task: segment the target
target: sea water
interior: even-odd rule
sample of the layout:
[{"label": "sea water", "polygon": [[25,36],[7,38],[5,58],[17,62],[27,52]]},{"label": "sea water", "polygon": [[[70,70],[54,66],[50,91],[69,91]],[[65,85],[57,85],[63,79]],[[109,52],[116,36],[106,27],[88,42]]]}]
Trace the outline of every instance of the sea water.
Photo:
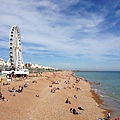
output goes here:
[{"label": "sea water", "polygon": [[95,90],[97,94],[99,94],[100,95],[102,100],[104,100],[103,107],[109,109],[113,111],[112,116],[113,120],[118,117],[120,120],[120,71],[100,71],[98,72],[75,72],[75,75],[79,77],[82,77],[89,81],[94,82],[100,83],[100,85],[94,85],[96,84],[91,85],[91,88]]}]

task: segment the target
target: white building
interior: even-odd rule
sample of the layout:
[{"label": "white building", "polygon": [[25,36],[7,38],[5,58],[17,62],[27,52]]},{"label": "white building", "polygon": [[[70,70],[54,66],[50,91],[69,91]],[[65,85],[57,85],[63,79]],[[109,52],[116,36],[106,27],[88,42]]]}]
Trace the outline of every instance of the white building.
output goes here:
[{"label": "white building", "polygon": [[5,64],[4,60],[1,58],[0,59],[0,66],[4,66]]},{"label": "white building", "polygon": [[38,64],[31,64],[31,68],[43,68],[43,66]]},{"label": "white building", "polygon": [[26,62],[25,67],[34,68],[46,69],[57,70],[59,69],[57,68],[50,67],[48,66],[44,66],[39,64],[33,63],[27,63]]}]

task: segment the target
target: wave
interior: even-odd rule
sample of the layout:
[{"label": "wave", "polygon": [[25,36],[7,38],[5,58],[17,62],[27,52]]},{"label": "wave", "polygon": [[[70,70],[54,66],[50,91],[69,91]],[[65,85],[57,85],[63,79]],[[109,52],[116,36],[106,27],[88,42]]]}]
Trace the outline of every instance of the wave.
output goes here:
[{"label": "wave", "polygon": [[99,94],[99,96],[104,98],[105,96],[101,94]]}]

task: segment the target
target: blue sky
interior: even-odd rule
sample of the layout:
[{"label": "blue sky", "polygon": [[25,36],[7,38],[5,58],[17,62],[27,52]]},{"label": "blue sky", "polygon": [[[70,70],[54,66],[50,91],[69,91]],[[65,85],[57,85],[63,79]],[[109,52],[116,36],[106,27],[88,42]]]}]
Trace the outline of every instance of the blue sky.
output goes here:
[{"label": "blue sky", "polygon": [[22,56],[25,63],[36,63],[41,64],[45,66],[51,66],[56,68],[65,69],[95,70],[120,70],[120,0],[10,0],[12,1],[4,0],[0,0],[0,17],[0,57],[7,61],[9,57],[9,33],[12,25],[18,25],[20,29],[21,33],[22,47]]}]

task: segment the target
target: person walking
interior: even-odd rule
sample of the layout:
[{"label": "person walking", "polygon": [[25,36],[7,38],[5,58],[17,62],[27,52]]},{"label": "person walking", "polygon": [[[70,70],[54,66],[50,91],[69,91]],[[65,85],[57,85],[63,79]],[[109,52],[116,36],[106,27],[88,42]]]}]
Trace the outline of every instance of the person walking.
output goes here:
[{"label": "person walking", "polygon": [[111,116],[110,112],[108,112],[107,117],[106,119],[109,120],[111,120]]}]

